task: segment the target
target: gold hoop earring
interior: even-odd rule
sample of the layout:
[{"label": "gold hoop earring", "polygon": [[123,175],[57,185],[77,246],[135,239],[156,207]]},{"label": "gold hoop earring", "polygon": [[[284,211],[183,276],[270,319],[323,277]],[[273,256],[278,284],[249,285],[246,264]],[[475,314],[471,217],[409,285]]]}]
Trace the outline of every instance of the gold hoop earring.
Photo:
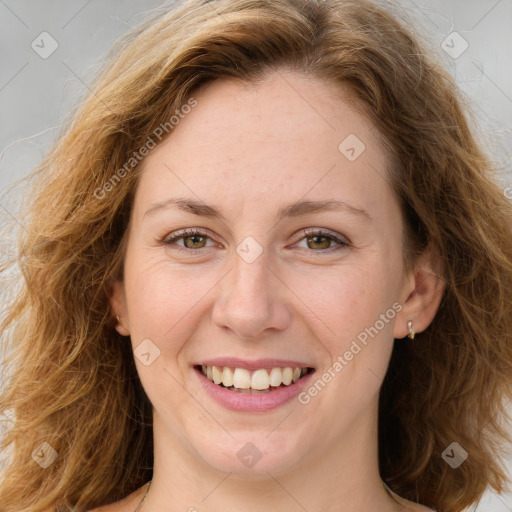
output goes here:
[{"label": "gold hoop earring", "polygon": [[409,321],[408,324],[409,333],[408,336],[411,340],[413,340],[415,336],[415,332],[412,328],[412,321]]}]

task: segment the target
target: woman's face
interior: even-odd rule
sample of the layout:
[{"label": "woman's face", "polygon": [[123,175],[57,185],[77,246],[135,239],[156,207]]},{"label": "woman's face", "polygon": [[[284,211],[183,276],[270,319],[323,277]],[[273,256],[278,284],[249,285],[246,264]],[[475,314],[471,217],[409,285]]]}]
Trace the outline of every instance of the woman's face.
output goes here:
[{"label": "woman's face", "polygon": [[[345,101],[340,100],[340,89],[319,79],[285,71],[272,73],[258,86],[219,79],[195,95],[197,104],[175,127],[170,137],[146,156],[132,210],[125,259],[124,282],[116,283],[112,297],[113,310],[121,317],[119,331],[130,336],[141,381],[154,408],[155,456],[170,445],[175,458],[200,467],[251,475],[290,471],[338,454],[341,460],[352,454],[354,463],[367,442],[376,438],[378,392],[386,372],[395,337],[406,336],[408,319],[402,308],[412,290],[414,279],[402,271],[402,222],[399,206],[387,181],[387,160],[374,126]],[[237,385],[261,388],[280,382],[279,388],[257,393],[232,391],[214,383],[201,373],[201,365],[220,367],[215,376],[229,386],[231,372]],[[287,387],[291,372],[284,367],[315,369]],[[200,235],[182,234],[183,229],[198,230]]]}]

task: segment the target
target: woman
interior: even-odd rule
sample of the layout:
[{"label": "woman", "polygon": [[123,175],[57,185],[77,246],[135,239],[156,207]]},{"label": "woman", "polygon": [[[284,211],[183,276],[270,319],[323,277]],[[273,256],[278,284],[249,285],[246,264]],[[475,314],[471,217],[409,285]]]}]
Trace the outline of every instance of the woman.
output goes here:
[{"label": "woman", "polygon": [[21,237],[18,260],[24,279],[2,324],[2,338],[10,341],[9,381],[0,401],[14,420],[3,443],[13,451],[0,485],[1,511],[88,510],[113,512],[200,511],[458,511],[478,501],[488,484],[500,493],[507,484],[498,449],[508,439],[501,408],[511,395],[512,207],[490,176],[491,167],[472,136],[450,77],[428,58],[397,18],[366,1],[261,0],[189,1],[161,13],[128,35],[69,128],[39,168],[41,176]]}]

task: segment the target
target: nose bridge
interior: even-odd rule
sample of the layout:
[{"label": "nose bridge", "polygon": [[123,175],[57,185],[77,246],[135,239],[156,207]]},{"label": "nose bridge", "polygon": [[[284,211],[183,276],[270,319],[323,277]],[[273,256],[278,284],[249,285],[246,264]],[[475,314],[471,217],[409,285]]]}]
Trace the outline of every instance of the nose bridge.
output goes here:
[{"label": "nose bridge", "polygon": [[230,296],[236,297],[240,300],[255,300],[259,302],[267,301],[269,288],[272,286],[270,277],[272,273],[268,267],[269,263],[269,252],[264,250],[263,246],[253,236],[246,236],[235,248],[235,252],[232,259],[232,269],[229,280]]},{"label": "nose bridge", "polygon": [[230,301],[230,305],[231,311],[240,310],[241,313],[246,307],[250,307],[254,314],[262,315],[264,309],[268,309],[270,305],[269,300],[271,296],[270,291],[272,287],[270,276],[271,272],[268,266],[269,261],[267,255],[263,253],[252,261],[246,259],[238,254],[233,259],[233,265],[228,284],[225,291]]},{"label": "nose bridge", "polygon": [[283,286],[269,267],[269,259],[266,252],[261,249],[257,250],[253,242],[249,241],[247,246],[242,242],[237,248],[237,253],[233,255],[232,269],[221,283],[215,303],[213,315],[214,320],[218,326],[227,327],[236,332],[240,338],[255,338],[266,329],[271,328],[283,329],[287,324],[289,316],[283,293],[278,287]]}]

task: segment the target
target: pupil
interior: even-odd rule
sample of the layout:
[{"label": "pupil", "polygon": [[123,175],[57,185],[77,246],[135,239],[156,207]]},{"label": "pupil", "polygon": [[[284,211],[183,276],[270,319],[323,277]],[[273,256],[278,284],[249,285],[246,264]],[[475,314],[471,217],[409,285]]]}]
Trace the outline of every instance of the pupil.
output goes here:
[{"label": "pupil", "polygon": [[325,242],[328,246],[329,245],[329,241],[327,237],[323,236],[315,236],[309,238],[309,241],[313,241],[314,244],[320,245],[323,243],[318,240],[325,240],[323,249],[328,247],[325,247]]},{"label": "pupil", "polygon": [[[203,239],[204,237],[197,235],[193,235],[185,238],[187,247],[193,246],[193,244],[199,243],[201,243],[196,240],[198,239]],[[190,244],[186,242],[192,240],[191,239],[195,240],[190,243],[192,244]]]}]

